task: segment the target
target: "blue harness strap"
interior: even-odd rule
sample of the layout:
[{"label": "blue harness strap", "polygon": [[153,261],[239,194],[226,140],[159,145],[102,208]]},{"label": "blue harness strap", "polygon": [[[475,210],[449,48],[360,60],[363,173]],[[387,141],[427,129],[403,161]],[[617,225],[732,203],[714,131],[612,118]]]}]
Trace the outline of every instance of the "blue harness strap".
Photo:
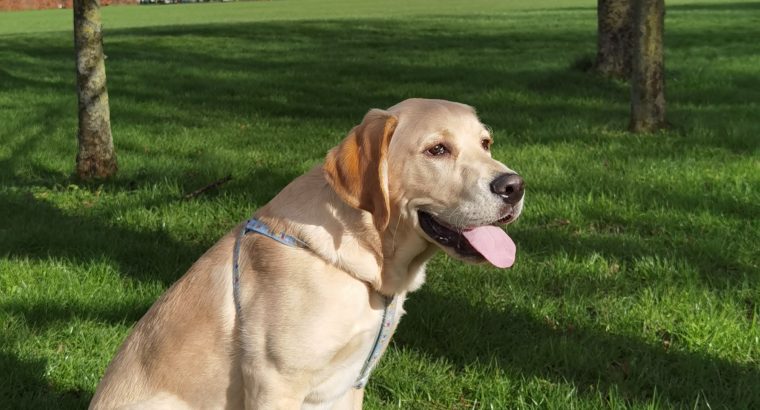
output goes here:
[{"label": "blue harness strap", "polygon": [[251,218],[241,230],[236,239],[233,250],[233,298],[238,316],[241,312],[240,295],[239,297],[240,289],[239,258],[241,242],[242,238],[247,234],[253,232],[270,238],[285,245],[292,247],[307,247],[304,242],[292,236],[288,235],[283,232],[275,233],[263,222],[255,218]]},{"label": "blue harness strap", "polygon": [[243,231],[243,236],[244,235],[250,232],[254,232],[268,237],[276,241],[291,247],[305,247],[306,244],[300,240],[283,232],[277,233],[272,232],[268,225],[257,219],[253,218],[248,221]]},{"label": "blue harness strap", "polygon": [[[371,373],[377,364],[391,338],[397,316],[396,312],[398,297],[390,297],[384,296],[384,307],[381,325],[374,343],[358,377],[352,386],[357,389],[365,388]],[[251,218],[237,236],[233,250],[232,272],[233,276],[233,297],[237,315],[241,314],[240,291],[240,280],[239,263],[241,240],[247,233],[256,233],[267,237],[287,246],[307,248],[306,243],[283,232],[275,233],[263,222],[255,218]]]},{"label": "blue harness strap", "polygon": [[373,370],[377,364],[385,349],[390,342],[396,319],[396,312],[398,297],[392,297],[384,296],[384,308],[381,326],[373,346],[357,379],[354,383],[353,387],[357,389],[361,389],[365,387]]}]

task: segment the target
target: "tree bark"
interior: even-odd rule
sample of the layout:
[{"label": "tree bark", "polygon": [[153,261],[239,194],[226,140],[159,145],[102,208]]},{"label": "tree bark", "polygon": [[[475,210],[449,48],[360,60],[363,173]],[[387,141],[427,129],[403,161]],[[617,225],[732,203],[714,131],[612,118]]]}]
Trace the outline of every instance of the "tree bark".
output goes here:
[{"label": "tree bark", "polygon": [[595,70],[605,76],[622,79],[629,79],[631,72],[631,63],[633,44],[633,11],[632,0],[597,0],[598,37],[597,54],[594,66]]},{"label": "tree bark", "polygon": [[663,0],[635,0],[635,10],[634,15],[636,31],[634,47],[631,83],[631,111],[630,130],[634,132],[652,132],[666,127],[665,112],[666,105],[664,90],[665,86],[664,75],[664,57],[663,50],[665,5]]},{"label": "tree bark", "polygon": [[79,147],[77,157],[76,172],[82,180],[103,179],[113,176],[117,170],[117,163],[113,143],[110,122],[110,116],[102,39],[102,30],[99,0],[73,0],[74,18],[74,30],[77,78],[78,108],[79,125],[78,138]]}]

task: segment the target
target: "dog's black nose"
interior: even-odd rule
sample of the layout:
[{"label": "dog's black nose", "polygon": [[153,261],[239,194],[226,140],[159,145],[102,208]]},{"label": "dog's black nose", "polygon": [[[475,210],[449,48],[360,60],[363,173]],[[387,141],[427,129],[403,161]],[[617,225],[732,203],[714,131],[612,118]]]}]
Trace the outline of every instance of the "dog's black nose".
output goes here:
[{"label": "dog's black nose", "polygon": [[519,175],[511,173],[506,173],[498,176],[490,183],[491,191],[496,194],[502,197],[505,202],[512,205],[516,204],[523,198],[524,192],[524,181]]}]

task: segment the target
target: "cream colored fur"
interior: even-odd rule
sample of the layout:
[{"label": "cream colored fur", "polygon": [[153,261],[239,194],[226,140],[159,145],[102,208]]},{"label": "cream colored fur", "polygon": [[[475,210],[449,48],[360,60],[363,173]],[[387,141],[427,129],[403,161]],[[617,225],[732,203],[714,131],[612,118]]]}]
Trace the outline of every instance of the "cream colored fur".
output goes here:
[{"label": "cream colored fur", "polygon": [[[295,179],[255,215],[277,231],[284,231],[307,243],[307,249],[288,247],[260,235],[248,234],[241,240],[241,315],[237,317],[232,294],[231,267],[233,243],[242,226],[233,229],[198,260],[184,276],[167,291],[139,321],[108,368],[91,403],[90,409],[194,408],[199,409],[361,409],[363,391],[352,388],[376,337],[383,310],[383,295],[398,295],[401,299],[424,283],[425,264],[439,247],[418,227],[417,210],[424,209],[455,227],[493,223],[505,214],[504,202],[489,191],[488,182],[508,169],[482,147],[491,137],[470,106],[445,101],[412,99],[385,110],[372,110],[339,147],[330,152],[326,163]],[[452,151],[448,158],[431,157],[425,150],[443,140]],[[522,202],[511,211],[520,213]]]}]

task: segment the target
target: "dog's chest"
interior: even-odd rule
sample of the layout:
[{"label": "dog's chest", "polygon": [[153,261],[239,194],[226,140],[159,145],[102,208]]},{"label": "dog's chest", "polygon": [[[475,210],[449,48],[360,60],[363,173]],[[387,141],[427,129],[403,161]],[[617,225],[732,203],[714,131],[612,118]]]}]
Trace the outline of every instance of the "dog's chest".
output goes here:
[{"label": "dog's chest", "polygon": [[373,309],[367,312],[366,319],[357,323],[353,334],[340,349],[336,351],[328,367],[318,375],[319,382],[307,398],[306,403],[321,403],[334,400],[342,396],[350,389],[363,387],[390,343],[391,339],[404,312],[402,307],[405,297],[401,295],[383,305],[383,309]]}]

